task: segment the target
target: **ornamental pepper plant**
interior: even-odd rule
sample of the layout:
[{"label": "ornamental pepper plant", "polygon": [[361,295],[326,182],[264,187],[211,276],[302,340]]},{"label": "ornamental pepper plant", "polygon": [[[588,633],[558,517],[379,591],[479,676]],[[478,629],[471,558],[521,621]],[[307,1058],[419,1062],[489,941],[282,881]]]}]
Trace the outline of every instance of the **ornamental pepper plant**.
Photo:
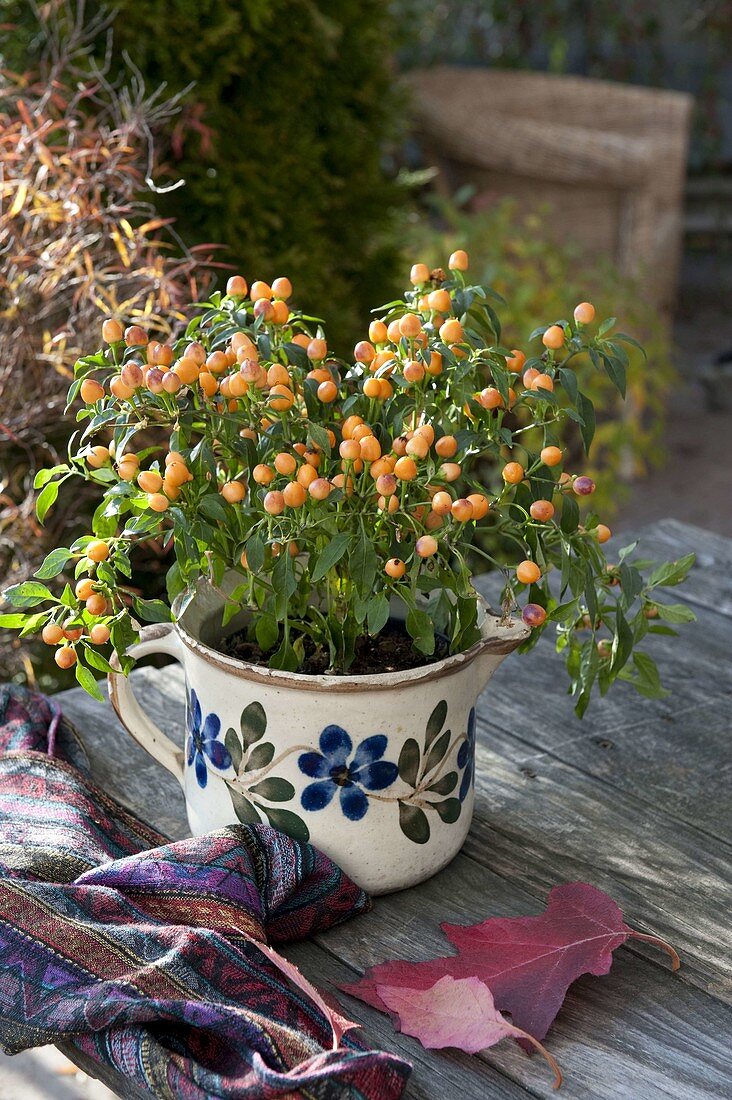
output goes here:
[{"label": "ornamental pepper plant", "polygon": [[[672,625],[694,618],[685,606],[659,601],[658,589],[682,582],[694,558],[658,565],[633,561],[631,546],[605,557],[611,531],[590,508],[594,482],[580,470],[566,470],[560,430],[566,417],[576,422],[589,450],[596,412],[578,384],[572,361],[585,352],[623,393],[629,336],[616,331],[614,317],[598,322],[590,302],[531,334],[524,350],[502,347],[497,294],[469,283],[467,254],[457,250],[445,271],[416,263],[405,296],[379,308],[348,363],[331,355],[322,325],[292,308],[289,279],[251,283],[237,275],[196,309],[182,336],[166,344],[150,339],[145,329],[109,317],[102,326],[103,349],[77,360],[68,406],[79,422],[65,463],[43,471],[36,480],[40,522],[61,492],[78,477],[98,484],[101,498],[89,532],[50,553],[34,579],[4,592],[17,611],[0,617],[0,625],[43,634],[61,668],[74,668],[82,687],[99,694],[92,670],[108,671],[108,641],[129,671],[125,649],[138,638],[139,621],[171,618],[167,603],[139,599],[132,581],[131,552],[151,539],[174,548],[166,587],[180,614],[201,578],[219,587],[228,573],[224,630],[234,615],[248,608],[248,639],[266,665],[290,671],[305,670],[315,654],[329,673],[347,674],[361,645],[383,634],[395,606],[401,611],[417,664],[468,648],[479,639],[479,598],[472,584],[469,555],[477,555],[503,576],[502,615],[520,614],[532,630],[527,649],[551,623],[568,669],[578,713],[584,713],[594,685],[603,693],[618,676],[649,696],[662,693],[655,664],[639,647],[647,633],[673,633]],[[498,560],[476,545],[476,529],[490,523],[512,560]],[[72,571],[69,583],[44,583]]]}]

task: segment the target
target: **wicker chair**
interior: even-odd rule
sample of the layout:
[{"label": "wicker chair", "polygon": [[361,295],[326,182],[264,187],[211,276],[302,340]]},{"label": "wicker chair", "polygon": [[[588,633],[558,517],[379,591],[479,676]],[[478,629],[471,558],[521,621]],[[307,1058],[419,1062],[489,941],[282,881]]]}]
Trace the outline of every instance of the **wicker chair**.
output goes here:
[{"label": "wicker chair", "polygon": [[682,232],[682,197],[692,99],[687,95],[586,79],[534,73],[442,66],[409,74],[417,125],[429,158],[440,168],[441,186],[451,193],[466,182],[475,184],[482,198],[514,197],[524,209],[550,206],[552,232],[585,248],[605,253],[625,272],[640,278],[649,302],[668,315],[674,306]]}]

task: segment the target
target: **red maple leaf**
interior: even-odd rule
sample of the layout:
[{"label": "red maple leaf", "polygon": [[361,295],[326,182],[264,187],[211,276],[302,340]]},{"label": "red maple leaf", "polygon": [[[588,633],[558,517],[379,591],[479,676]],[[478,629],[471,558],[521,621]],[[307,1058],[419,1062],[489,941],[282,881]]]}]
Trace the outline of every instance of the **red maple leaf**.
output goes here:
[{"label": "red maple leaf", "polygon": [[455,979],[447,974],[427,990],[417,990],[396,986],[378,985],[378,993],[383,1003],[399,1017],[402,1032],[416,1037],[426,1049],[453,1047],[472,1053],[487,1049],[503,1039],[510,1037],[528,1041],[542,1053],[555,1073],[554,1087],[558,1089],[562,1081],[562,1074],[555,1060],[542,1044],[504,1018],[497,1010],[489,986],[475,977]]},{"label": "red maple leaf", "polygon": [[624,923],[620,908],[606,893],[590,885],[577,882],[552,888],[545,912],[535,917],[493,918],[471,926],[442,924],[446,936],[457,949],[459,954],[418,963],[397,960],[376,965],[369,970],[360,981],[340,988],[390,1015],[398,1028],[399,1017],[379,993],[380,987],[401,987],[417,991],[428,991],[447,974],[455,979],[476,977],[490,987],[497,1009],[511,1014],[513,1024],[537,1040],[543,1039],[560,1008],[570,984],[583,974],[606,975],[612,966],[612,952],[632,936],[657,944],[672,955],[674,971],[680,965],[676,952],[661,940],[638,933]]}]

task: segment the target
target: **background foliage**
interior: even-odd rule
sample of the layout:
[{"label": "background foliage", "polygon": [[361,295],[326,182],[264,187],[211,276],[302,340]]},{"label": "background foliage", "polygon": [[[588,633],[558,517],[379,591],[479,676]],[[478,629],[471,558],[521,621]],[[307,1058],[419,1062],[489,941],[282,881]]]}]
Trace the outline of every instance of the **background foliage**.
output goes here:
[{"label": "background foliage", "polygon": [[381,160],[385,143],[398,131],[402,115],[389,54],[391,20],[386,0],[240,0],[235,5],[206,0],[118,0],[114,22],[115,56],[126,50],[150,86],[164,81],[173,94],[196,82],[168,146],[175,174],[186,180],[186,187],[167,196],[162,208],[179,219],[190,239],[223,243],[230,251],[226,258],[250,277],[271,278],[286,269],[304,309],[318,315],[327,314],[334,343],[348,339],[356,321],[395,280],[398,251],[391,221],[402,200],[401,188],[386,175]]},{"label": "background foliage", "polygon": [[428,5],[419,0],[392,0],[392,8],[399,30],[400,60],[406,68],[443,63],[540,70],[690,91],[697,101],[691,155],[692,167],[698,170],[728,168],[732,159],[732,131],[728,125],[732,95],[732,62],[729,46],[732,29],[732,5],[726,0],[666,0],[661,4],[654,0],[547,0],[539,4],[530,0],[436,0]]},{"label": "background foliage", "polygon": [[[200,265],[196,251],[185,248],[141,192],[151,169],[150,129],[170,120],[176,106],[133,82],[116,91],[99,77],[88,80],[88,50],[97,40],[99,24],[73,29],[61,44],[53,41],[45,62],[36,69],[16,73],[7,69],[0,80],[0,237],[3,261],[0,270],[0,577],[19,582],[32,574],[48,550],[62,541],[88,508],[88,494],[78,492],[44,529],[36,522],[32,486],[36,470],[64,456],[73,425],[62,416],[75,360],[88,348],[99,346],[101,318],[110,312],[144,324],[163,339],[182,321],[181,302],[206,291],[211,271]],[[0,643],[0,679],[22,668],[32,676],[28,652],[4,634]]]},{"label": "background foliage", "polygon": [[[506,315],[506,337],[520,347],[533,327],[559,309],[559,301],[592,296],[601,311],[612,301],[649,347],[651,367],[632,366],[630,411],[619,425],[611,416],[597,428],[596,461],[619,475],[633,473],[656,455],[662,397],[671,377],[667,350],[659,327],[628,285],[609,269],[588,274],[569,251],[546,246],[542,224],[505,208],[468,215],[460,203],[416,206],[384,158],[407,124],[408,108],[398,93],[391,53],[399,44],[408,63],[423,63],[428,35],[446,58],[457,47],[476,58],[489,48],[512,65],[565,34],[573,3],[535,13],[529,38],[525,7],[442,3],[432,10],[406,0],[274,1],[245,0],[234,6],[187,0],[121,0],[114,11],[72,0],[57,0],[39,9],[34,0],[1,0],[4,127],[9,135],[22,132],[19,102],[51,112],[53,158],[72,157],[44,179],[43,138],[26,145],[23,161],[14,162],[11,136],[1,150],[8,190],[2,231],[10,245],[5,284],[0,290],[0,340],[10,341],[1,359],[5,432],[1,432],[0,570],[29,572],[61,530],[50,530],[45,545],[32,525],[28,492],[35,466],[52,461],[67,439],[59,415],[69,365],[79,352],[97,347],[100,311],[145,314],[147,328],[176,301],[194,268],[194,254],[179,240],[225,242],[231,261],[249,276],[292,272],[298,302],[327,319],[335,348],[343,351],[365,332],[371,306],[390,298],[414,259],[437,260],[459,244],[469,249],[476,275],[494,284],[512,304]],[[72,216],[54,217],[59,198],[44,206],[43,192],[56,196],[69,187],[71,168],[80,174],[73,185],[81,200]],[[44,98],[54,66],[62,85],[81,80],[85,93]],[[166,81],[165,95],[184,90],[178,116],[166,109],[154,89]],[[594,372],[586,385],[596,404],[611,399],[602,377]],[[158,183],[185,180],[186,186],[153,196],[144,181],[151,174]],[[74,164],[90,145],[106,157],[117,141],[109,163]],[[33,182],[18,209],[13,209],[21,176]],[[613,19],[602,42],[627,40]],[[617,478],[601,501],[607,515],[617,497]],[[46,245],[56,252],[53,273],[43,262]],[[159,219],[177,214],[175,238]],[[79,500],[59,522],[75,525]],[[561,67],[562,51],[557,46],[547,64]],[[90,81],[92,56],[105,74]]]},{"label": "background foliage", "polygon": [[[547,245],[547,226],[539,215],[522,215],[510,201],[476,211],[466,208],[472,193],[467,188],[454,201],[429,196],[426,210],[414,212],[405,229],[405,268],[416,259],[434,267],[455,248],[464,248],[470,252],[472,275],[479,284],[491,286],[507,300],[501,311],[504,344],[528,351],[527,336],[542,321],[561,318],[568,302],[591,300],[602,317],[615,312],[646,347],[648,359],[629,347],[628,400],[623,404],[607,376],[594,370],[587,358],[576,367],[583,386],[600,412],[588,471],[594,475],[603,470],[595,499],[606,518],[612,516],[625,491],[625,483],[644,474],[663,459],[662,437],[665,399],[675,376],[668,337],[660,319],[645,304],[633,282],[599,259],[590,270],[586,261],[580,261],[572,246]],[[575,456],[582,451],[576,429],[567,421],[565,438]]]}]

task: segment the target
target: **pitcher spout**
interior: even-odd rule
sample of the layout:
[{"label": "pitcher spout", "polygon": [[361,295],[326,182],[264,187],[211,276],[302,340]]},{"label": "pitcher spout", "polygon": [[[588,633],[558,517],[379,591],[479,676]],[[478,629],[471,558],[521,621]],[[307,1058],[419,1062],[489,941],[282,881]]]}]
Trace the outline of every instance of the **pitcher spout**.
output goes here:
[{"label": "pitcher spout", "polygon": [[474,648],[475,656],[473,665],[478,693],[483,690],[500,664],[529,637],[531,630],[520,620],[512,619],[504,620],[499,613],[486,606],[482,606],[480,620],[481,638]]}]

